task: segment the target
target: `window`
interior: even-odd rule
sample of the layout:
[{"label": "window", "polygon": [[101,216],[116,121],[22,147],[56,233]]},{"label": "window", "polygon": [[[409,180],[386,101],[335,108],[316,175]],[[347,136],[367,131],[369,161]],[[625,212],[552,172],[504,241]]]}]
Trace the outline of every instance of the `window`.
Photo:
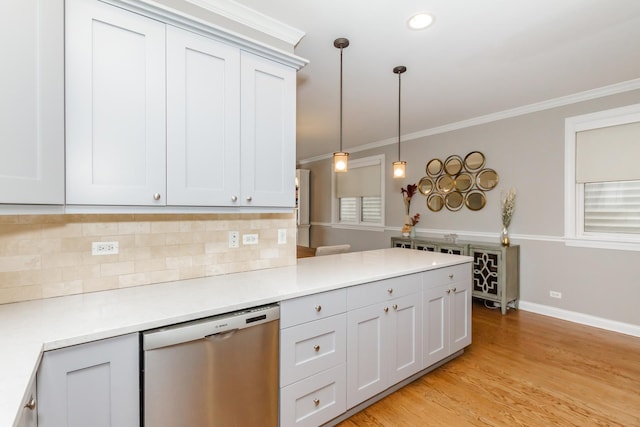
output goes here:
[{"label": "window", "polygon": [[377,227],[384,225],[384,176],[383,172],[384,156],[374,156],[350,161],[348,172],[344,173],[334,173],[332,182],[334,206],[333,223],[337,224],[362,227],[370,226]]},{"label": "window", "polygon": [[565,124],[565,236],[569,245],[630,250],[640,250],[640,168],[638,164],[640,157],[640,104],[566,119]]}]

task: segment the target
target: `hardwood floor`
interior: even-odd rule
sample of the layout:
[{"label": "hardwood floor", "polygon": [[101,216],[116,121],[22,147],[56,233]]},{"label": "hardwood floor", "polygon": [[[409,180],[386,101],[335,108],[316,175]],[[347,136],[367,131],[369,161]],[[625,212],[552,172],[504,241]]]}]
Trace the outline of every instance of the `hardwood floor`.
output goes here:
[{"label": "hardwood floor", "polygon": [[366,426],[627,426],[640,426],[640,338],[597,329],[523,311],[511,310],[503,317],[499,311],[486,308],[480,303],[473,303],[473,342],[464,354],[339,424],[340,427]]}]

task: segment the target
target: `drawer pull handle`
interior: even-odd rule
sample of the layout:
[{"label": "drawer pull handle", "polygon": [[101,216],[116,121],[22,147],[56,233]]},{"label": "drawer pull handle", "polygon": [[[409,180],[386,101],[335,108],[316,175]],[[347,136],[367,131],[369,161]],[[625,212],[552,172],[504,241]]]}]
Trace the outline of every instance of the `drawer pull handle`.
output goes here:
[{"label": "drawer pull handle", "polygon": [[391,294],[393,293],[393,288],[388,288],[387,291],[390,295]]},{"label": "drawer pull handle", "polygon": [[452,290],[452,292],[454,292],[455,293],[457,289],[457,288],[454,287]]},{"label": "drawer pull handle", "polygon": [[314,347],[313,347],[316,352],[319,352],[320,348],[320,346],[318,345],[314,345]]},{"label": "drawer pull handle", "polygon": [[247,198],[246,196],[246,201],[248,202],[252,202],[252,196],[248,196]]},{"label": "drawer pull handle", "polygon": [[386,308],[385,306],[384,311],[386,314],[389,310],[389,308],[387,307]]},{"label": "drawer pull handle", "polygon": [[317,305],[316,307],[315,305],[315,310],[316,312],[320,312],[322,309],[321,305]]},{"label": "drawer pull handle", "polygon": [[238,198],[236,197],[238,196],[234,195],[231,197],[231,201],[234,202],[236,202]]},{"label": "drawer pull handle", "polygon": [[319,406],[320,402],[319,399],[314,399],[313,402],[316,407]]},{"label": "drawer pull handle", "polygon": [[398,306],[397,304],[393,304],[394,311],[395,309],[397,312]]},{"label": "drawer pull handle", "polygon": [[24,408],[26,408],[30,410],[34,410],[36,406],[36,402],[34,398],[32,396],[29,401],[24,405]]},{"label": "drawer pull handle", "polygon": [[449,274],[449,278],[452,279],[453,279],[454,275],[455,274]]},{"label": "drawer pull handle", "polygon": [[160,200],[161,196],[159,193],[154,193],[153,195],[153,199],[157,201]]},{"label": "drawer pull handle", "polygon": [[448,289],[447,292],[447,294],[450,294],[451,293],[451,289]]}]

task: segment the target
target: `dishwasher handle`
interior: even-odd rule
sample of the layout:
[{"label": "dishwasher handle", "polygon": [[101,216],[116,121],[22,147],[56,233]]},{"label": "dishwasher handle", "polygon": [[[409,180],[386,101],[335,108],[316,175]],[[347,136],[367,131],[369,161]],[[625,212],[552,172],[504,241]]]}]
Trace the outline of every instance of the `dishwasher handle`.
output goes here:
[{"label": "dishwasher handle", "polygon": [[249,309],[185,323],[178,324],[143,332],[143,350],[146,351],[179,344],[211,337],[277,320],[280,316],[279,306],[276,304]]}]

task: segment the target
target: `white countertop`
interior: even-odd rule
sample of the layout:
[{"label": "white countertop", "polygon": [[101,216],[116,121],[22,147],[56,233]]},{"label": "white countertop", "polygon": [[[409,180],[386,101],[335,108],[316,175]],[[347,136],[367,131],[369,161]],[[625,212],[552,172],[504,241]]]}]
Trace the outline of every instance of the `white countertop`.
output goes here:
[{"label": "white countertop", "polygon": [[12,426],[26,398],[27,389],[37,370],[43,351],[54,349],[223,313],[311,294],[398,276],[469,262],[470,257],[393,248],[300,259],[296,266],[277,268],[150,285],[19,303],[0,305],[0,426]]}]

